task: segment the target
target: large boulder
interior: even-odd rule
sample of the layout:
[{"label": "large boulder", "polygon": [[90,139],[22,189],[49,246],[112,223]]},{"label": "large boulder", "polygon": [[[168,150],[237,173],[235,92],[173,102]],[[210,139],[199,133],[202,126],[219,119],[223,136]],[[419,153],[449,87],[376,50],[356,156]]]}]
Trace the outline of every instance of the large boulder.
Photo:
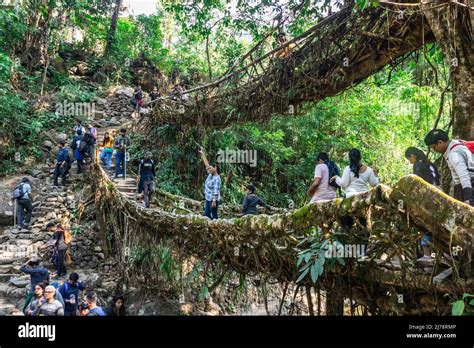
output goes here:
[{"label": "large boulder", "polygon": [[117,89],[114,94],[117,96],[127,96],[125,97],[130,98],[133,96],[133,92],[134,92],[133,88],[129,87],[121,87]]}]

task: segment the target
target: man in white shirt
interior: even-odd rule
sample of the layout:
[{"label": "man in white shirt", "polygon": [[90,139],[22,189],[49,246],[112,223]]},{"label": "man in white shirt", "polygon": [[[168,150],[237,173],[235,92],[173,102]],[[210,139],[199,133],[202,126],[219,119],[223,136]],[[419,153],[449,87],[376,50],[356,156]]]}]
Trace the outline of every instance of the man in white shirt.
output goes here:
[{"label": "man in white shirt", "polygon": [[454,139],[450,140],[446,132],[439,129],[434,129],[427,134],[424,140],[426,145],[436,152],[442,153],[444,158],[447,162],[451,173],[454,184],[454,198],[472,206],[474,206],[474,200],[472,187],[474,180],[474,155],[463,141]]}]

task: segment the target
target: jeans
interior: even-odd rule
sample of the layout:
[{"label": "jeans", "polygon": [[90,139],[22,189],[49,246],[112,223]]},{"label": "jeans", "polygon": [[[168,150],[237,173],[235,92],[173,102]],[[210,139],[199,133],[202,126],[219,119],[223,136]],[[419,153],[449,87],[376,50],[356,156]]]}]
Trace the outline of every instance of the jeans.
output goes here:
[{"label": "jeans", "polygon": [[103,164],[106,166],[107,170],[111,170],[110,169],[112,158],[112,152],[106,152],[104,149],[101,153],[100,158]]},{"label": "jeans", "polygon": [[[30,223],[33,207],[30,199],[18,199],[17,201],[18,205],[17,209],[18,217],[18,224],[23,227],[24,222],[28,223],[29,224]],[[26,217],[24,220],[24,212],[26,209]]]},{"label": "jeans", "polygon": [[156,189],[155,181],[153,180],[145,180],[143,185],[144,191],[144,199],[145,205],[148,209],[150,206],[150,202],[152,198],[152,196]]},{"label": "jeans", "polygon": [[212,201],[205,200],[205,207],[204,216],[206,216],[212,219],[218,219],[218,209],[219,201],[216,201],[216,207],[214,208],[212,208]]},{"label": "jeans", "polygon": [[82,172],[82,164],[83,160],[82,159],[78,159],[76,160],[77,162],[77,174],[81,174]]},{"label": "jeans", "polygon": [[89,155],[92,161],[94,160],[95,146],[94,144],[90,144],[88,150]]},{"label": "jeans", "polygon": [[67,176],[69,170],[68,167],[68,163],[65,163],[61,168],[61,164],[56,164],[55,171],[54,169],[53,177],[54,185],[57,186],[58,186],[58,177],[61,176],[61,182],[62,186],[65,186],[66,184],[66,174]]},{"label": "jeans", "polygon": [[119,174],[120,172],[120,166],[122,166],[122,168],[121,170],[124,177],[125,175],[125,155],[123,152],[117,151],[115,159],[116,165],[116,170],[115,174],[116,178]]},{"label": "jeans", "polygon": [[66,250],[58,250],[57,261],[57,276],[60,277],[64,275],[66,275],[67,271],[65,264],[65,258]]}]

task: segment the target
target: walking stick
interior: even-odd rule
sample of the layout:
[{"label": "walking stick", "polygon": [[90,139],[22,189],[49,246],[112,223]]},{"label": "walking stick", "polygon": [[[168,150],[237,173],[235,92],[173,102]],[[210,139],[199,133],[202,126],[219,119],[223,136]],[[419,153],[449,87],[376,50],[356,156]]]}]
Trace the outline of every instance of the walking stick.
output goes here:
[{"label": "walking stick", "polygon": [[14,212],[13,217],[14,215],[13,227],[17,226],[16,225],[17,217],[16,218],[17,212],[17,199],[14,199]]},{"label": "walking stick", "polygon": [[137,185],[135,193],[135,201],[137,201],[138,191],[140,182],[141,178],[140,180],[141,170],[141,164],[140,162],[139,167],[138,176]]},{"label": "walking stick", "polygon": [[126,180],[126,166],[127,162],[126,158],[127,150],[126,145],[124,145],[124,171],[123,170],[124,175],[123,173],[124,180]]}]

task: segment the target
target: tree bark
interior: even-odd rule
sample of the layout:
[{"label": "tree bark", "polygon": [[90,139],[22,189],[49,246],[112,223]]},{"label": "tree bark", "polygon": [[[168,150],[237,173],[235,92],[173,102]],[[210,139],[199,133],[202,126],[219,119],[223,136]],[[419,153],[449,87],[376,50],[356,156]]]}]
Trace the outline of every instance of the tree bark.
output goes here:
[{"label": "tree bark", "polygon": [[115,34],[119,15],[121,6],[122,6],[122,0],[116,0],[113,14],[112,15],[111,23],[109,31],[107,36],[107,40],[106,44],[105,53],[106,56],[111,52],[112,48],[115,38]]},{"label": "tree bark", "polygon": [[[468,8],[452,3],[443,7],[431,9],[434,4],[438,5],[439,3],[423,4],[423,11],[430,27],[434,35],[442,50],[445,62],[450,68],[453,86],[453,137],[468,140],[474,139],[474,64],[473,35],[472,30],[474,17]],[[461,0],[458,1],[474,8],[474,0]]]}]

